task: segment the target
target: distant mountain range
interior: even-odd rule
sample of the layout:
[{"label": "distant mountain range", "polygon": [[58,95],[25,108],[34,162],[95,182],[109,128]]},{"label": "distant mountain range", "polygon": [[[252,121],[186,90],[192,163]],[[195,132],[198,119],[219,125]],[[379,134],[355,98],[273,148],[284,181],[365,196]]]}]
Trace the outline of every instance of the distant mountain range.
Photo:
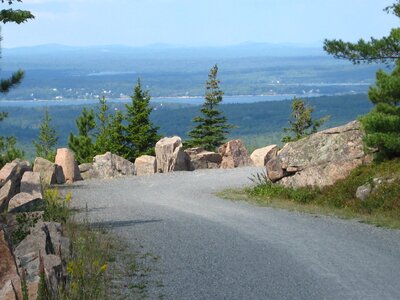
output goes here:
[{"label": "distant mountain range", "polygon": [[154,44],[146,46],[135,47],[120,45],[105,45],[81,47],[60,45],[58,44],[50,44],[27,47],[11,48],[7,48],[3,49],[3,57],[9,57],[32,55],[42,55],[58,53],[59,55],[76,53],[83,54],[99,54],[103,53],[126,54],[128,53],[139,58],[146,58],[153,57],[157,55],[161,58],[174,58],[178,57],[183,58],[226,58],[249,57],[270,56],[274,57],[313,56],[322,56],[327,55],[323,52],[322,47],[314,47],[306,45],[288,44],[249,43],[243,43],[238,45],[214,47],[187,47],[178,45],[160,44]]}]

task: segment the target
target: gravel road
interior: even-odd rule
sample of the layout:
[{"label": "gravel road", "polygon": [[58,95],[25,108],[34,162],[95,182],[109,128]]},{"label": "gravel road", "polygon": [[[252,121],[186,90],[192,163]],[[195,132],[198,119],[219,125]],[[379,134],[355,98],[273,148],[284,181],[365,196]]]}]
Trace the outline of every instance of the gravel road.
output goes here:
[{"label": "gravel road", "polygon": [[113,227],[116,232],[135,244],[140,243],[143,247],[143,251],[150,252],[161,257],[152,276],[162,280],[163,285],[149,287],[149,295],[152,300],[164,294],[164,299],[400,299],[400,231],[382,229],[357,222],[290,212],[269,208],[261,208],[242,202],[234,202],[220,199],[213,194],[225,188],[238,187],[250,184],[248,177],[260,170],[253,168],[241,168],[233,170],[205,170],[159,174],[149,177],[130,177],[113,180],[79,182],[73,185],[74,205],[82,207],[88,206],[91,220]]}]

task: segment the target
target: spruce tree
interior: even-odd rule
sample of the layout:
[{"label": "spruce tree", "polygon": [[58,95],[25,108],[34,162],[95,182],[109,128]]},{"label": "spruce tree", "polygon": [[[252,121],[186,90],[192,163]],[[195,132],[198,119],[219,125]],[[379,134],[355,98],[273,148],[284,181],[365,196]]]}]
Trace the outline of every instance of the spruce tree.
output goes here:
[{"label": "spruce tree", "polygon": [[124,146],[125,150],[123,156],[127,159],[133,162],[138,156],[154,154],[154,148],[156,143],[160,137],[157,132],[158,128],[153,125],[150,119],[150,115],[153,109],[149,106],[151,98],[147,90],[143,92],[140,79],[139,78],[137,84],[134,89],[134,93],[131,97],[131,103],[126,105],[127,112],[126,110],[125,120],[126,124],[125,129],[125,133]]},{"label": "spruce tree", "polygon": [[[376,156],[379,159],[388,159],[400,156],[400,110],[399,106],[400,102],[400,28],[393,28],[388,36],[379,39],[373,38],[369,41],[360,40],[356,43],[351,43],[340,40],[325,40],[324,47],[325,51],[337,58],[347,59],[357,64],[363,62],[369,63],[374,62],[383,62],[387,64],[395,62],[395,66],[392,72],[388,73],[382,70],[378,71],[376,75],[376,84],[369,89],[369,99],[375,106],[370,113],[360,118],[360,120],[366,132],[365,141],[367,146],[377,149]],[[394,4],[384,10],[400,17],[400,1],[397,0]]]},{"label": "spruce tree", "polygon": [[[24,156],[24,152],[16,147],[16,138],[13,136],[0,136],[0,168],[2,168],[6,163],[15,159],[16,158],[20,158]],[[26,10],[2,9],[0,12],[0,23],[6,24],[7,23],[13,23],[20,24],[34,18],[31,12]],[[24,71],[18,70],[12,74],[9,78],[3,79],[0,80],[0,93],[7,93],[21,82],[24,76]],[[5,4],[11,5],[15,2],[23,2],[20,0],[1,0],[2,4],[7,3]],[[8,115],[6,112],[0,112],[0,121],[3,121]],[[2,38],[0,35],[0,42]]]},{"label": "spruce tree", "polygon": [[297,99],[296,96],[291,103],[292,109],[291,117],[289,121],[290,127],[284,128],[284,132],[291,134],[283,137],[282,142],[290,142],[298,140],[316,132],[321,125],[326,122],[329,117],[325,117],[318,120],[313,120],[312,115],[314,108],[307,105],[305,101],[301,99]]},{"label": "spruce tree", "polygon": [[198,123],[188,134],[190,138],[185,144],[188,147],[201,147],[210,151],[215,151],[215,149],[225,142],[228,129],[232,128],[233,126],[227,123],[227,118],[218,110],[218,106],[223,99],[223,92],[219,87],[220,82],[217,78],[218,72],[218,66],[214,65],[211,69],[206,82],[206,89],[205,100],[201,109],[202,116],[198,116],[193,119],[193,122]]},{"label": "spruce tree", "polygon": [[95,148],[92,139],[93,135],[93,131],[96,127],[95,118],[95,114],[93,109],[89,110],[83,108],[81,116],[76,120],[76,124],[78,129],[78,135],[70,134],[68,142],[68,147],[75,153],[75,157],[78,163],[82,163],[91,162],[95,154]]},{"label": "spruce tree", "polygon": [[124,119],[124,115],[121,111],[117,110],[112,116],[110,120],[108,134],[109,134],[109,138],[111,142],[109,145],[109,151],[114,154],[124,157],[127,152],[127,149],[125,145],[125,128],[123,124]]},{"label": "spruce tree", "polygon": [[[34,17],[30,11],[22,10],[6,9],[2,9],[0,12],[0,22],[4,24],[9,23],[14,23],[19,24],[24,23],[31,19],[34,19]],[[12,74],[9,78],[0,80],[0,93],[6,93],[12,88],[19,84],[22,80],[24,76],[24,70],[18,70]],[[14,2],[23,2],[20,0],[15,1],[11,0],[1,0],[2,4],[6,3],[11,6]],[[1,41],[1,35],[0,38]]]},{"label": "spruce tree", "polygon": [[400,156],[400,75],[400,61],[397,59],[395,69],[389,74],[381,70],[377,72],[376,81],[376,85],[371,87],[368,94],[370,99],[375,105],[371,112],[360,118],[360,120],[366,132],[365,142],[367,146],[377,149],[376,156],[379,160],[389,159]]},{"label": "spruce tree", "polygon": [[49,114],[46,108],[42,122],[40,126],[38,140],[33,142],[36,150],[36,156],[44,158],[51,161],[54,161],[56,153],[56,149],[55,149],[58,139],[56,131],[51,125],[52,118]]},{"label": "spruce tree", "polygon": [[111,145],[114,141],[110,137],[110,122],[109,107],[105,98],[106,97],[99,98],[99,105],[98,112],[96,115],[98,123],[96,124],[96,128],[97,132],[96,135],[95,150],[96,154],[103,154],[107,152],[107,151],[111,151]]}]

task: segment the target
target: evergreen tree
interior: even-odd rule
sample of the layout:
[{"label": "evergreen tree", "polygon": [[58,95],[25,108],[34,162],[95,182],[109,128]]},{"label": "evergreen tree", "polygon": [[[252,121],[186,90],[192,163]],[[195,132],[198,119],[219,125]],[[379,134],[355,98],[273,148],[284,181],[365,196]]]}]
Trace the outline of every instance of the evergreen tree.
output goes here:
[{"label": "evergreen tree", "polygon": [[[400,156],[400,110],[399,106],[400,102],[400,28],[394,28],[387,37],[379,39],[372,38],[367,42],[361,39],[358,43],[343,42],[342,40],[325,40],[324,47],[325,51],[337,58],[348,59],[354,63],[367,62],[383,62],[388,63],[395,62],[394,70],[389,74],[382,70],[378,71],[376,75],[376,85],[371,87],[368,94],[372,103],[376,105],[370,113],[360,119],[366,133],[365,142],[367,146],[377,149],[378,151],[376,155],[378,159],[388,159]],[[400,0],[397,0],[394,4],[384,10],[400,17]]]},{"label": "evergreen tree", "polygon": [[223,99],[223,92],[219,87],[220,82],[217,78],[218,70],[218,66],[214,65],[211,69],[206,82],[206,89],[205,100],[201,109],[202,116],[198,116],[193,119],[193,122],[198,123],[188,134],[191,139],[185,143],[187,147],[202,147],[207,150],[211,151],[215,151],[215,149],[225,142],[228,129],[232,128],[233,126],[227,123],[227,118],[218,110],[218,106]]},{"label": "evergreen tree", "polygon": [[[16,138],[12,136],[8,137],[4,136],[0,136],[0,168],[4,166],[4,164],[17,158],[23,157],[24,155],[23,151],[16,148]],[[6,9],[2,9],[0,12],[0,22],[4,24],[9,23],[13,23],[20,24],[34,18],[30,11],[22,10]],[[0,80],[0,93],[7,93],[12,88],[18,85],[22,80],[24,76],[24,72],[22,70],[18,70],[12,74],[9,78]],[[20,0],[1,0],[2,4],[6,3],[11,6],[14,2],[23,2]],[[0,112],[0,121],[2,121],[9,115],[4,112]],[[0,41],[3,39],[0,35]]]},{"label": "evergreen tree", "polygon": [[[373,37],[368,41],[361,39],[356,43],[346,42],[342,40],[324,40],[324,50],[336,58],[349,60],[356,64],[363,62],[367,63],[374,62],[379,62],[390,63],[400,58],[400,28],[393,28],[388,36],[377,39]],[[392,13],[398,17],[400,17],[400,0],[397,0],[394,4],[384,9],[387,13]]]},{"label": "evergreen tree", "polygon": [[371,101],[376,105],[369,114],[359,118],[366,132],[365,142],[367,146],[377,149],[376,156],[379,160],[388,159],[400,156],[400,75],[400,61],[396,60],[396,67],[391,74],[389,74],[381,70],[377,72],[376,81],[376,85],[371,87],[368,94]]},{"label": "evergreen tree", "polygon": [[289,142],[298,140],[316,132],[321,125],[326,122],[329,117],[325,117],[318,120],[312,120],[312,114],[315,108],[307,106],[304,100],[298,99],[295,97],[292,102],[292,109],[291,118],[289,122],[290,127],[284,128],[284,132],[288,132],[295,135],[294,136],[290,135],[283,137],[282,142]]},{"label": "evergreen tree", "polygon": [[95,114],[93,108],[89,111],[85,108],[83,108],[81,116],[76,120],[76,124],[78,129],[78,135],[76,136],[70,132],[68,143],[68,147],[73,151],[74,151],[76,160],[80,163],[91,162],[95,154],[95,148],[92,140],[93,132],[96,126],[95,119]]},{"label": "evergreen tree", "polygon": [[[5,9],[0,10],[0,22],[4,24],[9,23],[13,23],[20,24],[34,18],[30,11],[23,10]],[[6,93],[12,88],[19,84],[22,80],[24,76],[24,71],[18,70],[12,74],[9,78],[0,80],[0,93]],[[2,4],[6,3],[11,6],[14,2],[23,2],[20,0],[15,1],[11,0],[1,0]],[[0,35],[0,40],[2,39]]]},{"label": "evergreen tree", "polygon": [[123,124],[124,118],[124,116],[121,111],[117,110],[114,115],[112,115],[109,125],[109,132],[108,130],[110,142],[111,141],[112,141],[109,146],[109,151],[120,156],[124,156],[127,152],[127,150],[125,144],[125,128]]},{"label": "evergreen tree", "polygon": [[158,128],[153,125],[150,119],[150,115],[153,109],[149,105],[151,97],[149,95],[148,91],[143,91],[140,80],[138,78],[138,82],[134,89],[134,93],[131,97],[132,101],[131,104],[126,104],[126,108],[127,110],[125,118],[126,123],[125,130],[124,148],[125,150],[123,156],[130,161],[134,161],[138,156],[154,154],[154,146],[160,137],[157,132]]},{"label": "evergreen tree", "polygon": [[51,161],[54,161],[56,153],[56,149],[55,149],[58,139],[56,131],[51,125],[52,118],[50,116],[46,108],[44,115],[44,117],[40,126],[39,132],[39,136],[37,141],[33,141],[36,151],[36,156],[44,158]]},{"label": "evergreen tree", "polygon": [[13,136],[4,137],[6,136],[0,136],[0,169],[7,163],[17,158],[21,158],[24,156],[24,152],[16,147],[17,139]]},{"label": "evergreen tree", "polygon": [[114,141],[110,137],[110,122],[109,107],[107,104],[105,97],[101,97],[99,101],[99,110],[96,115],[98,123],[96,125],[97,132],[96,137],[95,148],[96,154],[103,154],[107,152],[107,151],[111,151],[111,145]]}]

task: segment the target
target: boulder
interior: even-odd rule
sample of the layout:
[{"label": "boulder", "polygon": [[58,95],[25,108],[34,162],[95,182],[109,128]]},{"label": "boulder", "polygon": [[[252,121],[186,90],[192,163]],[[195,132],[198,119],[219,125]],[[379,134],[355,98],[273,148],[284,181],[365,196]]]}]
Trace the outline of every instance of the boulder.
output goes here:
[{"label": "boulder", "polygon": [[32,167],[31,167],[29,162],[19,159],[15,159],[15,160],[11,162],[6,164],[0,171],[0,187],[1,187],[9,180],[13,181],[14,185],[14,194],[15,194],[19,192],[20,185],[20,181],[25,171],[32,171]]},{"label": "boulder", "polygon": [[265,167],[268,161],[274,158],[276,158],[278,150],[278,147],[275,145],[271,145],[258,149],[254,150],[250,157],[254,165],[258,167]]},{"label": "boulder", "polygon": [[366,200],[370,195],[372,193],[377,189],[383,184],[390,184],[394,182],[396,180],[393,178],[387,178],[380,177],[376,178],[373,178],[372,181],[363,185],[358,187],[356,191],[356,198],[362,201]]},{"label": "boulder", "polygon": [[0,213],[1,213],[7,209],[9,201],[14,195],[14,184],[12,180],[8,180],[5,185],[2,186],[0,190]]},{"label": "boulder", "polygon": [[166,137],[157,142],[155,147],[157,171],[160,173],[165,173],[175,171],[190,171],[190,158],[186,152],[183,149],[182,141],[180,137],[175,136],[170,138]]},{"label": "boulder", "polygon": [[366,184],[361,186],[357,188],[356,193],[356,198],[362,201],[366,200],[367,198],[371,193],[373,189],[371,184],[369,183]]},{"label": "boulder", "polygon": [[353,169],[360,165],[370,161],[370,157],[364,152],[363,139],[363,133],[358,122],[354,121],[342,126],[325,130],[311,135],[298,141],[287,143],[278,153],[276,160],[272,160],[268,162],[266,167],[268,176],[271,181],[277,181],[284,186],[296,188],[298,187],[313,186],[323,187],[331,185],[339,180],[347,177]]},{"label": "boulder", "polygon": [[81,178],[79,170],[78,165],[75,159],[74,153],[70,150],[66,148],[59,148],[61,149],[57,149],[57,155],[56,153],[55,163],[62,168],[62,170],[64,177],[66,183],[72,183],[78,180],[81,180]]},{"label": "boulder", "polygon": [[89,171],[93,169],[93,163],[82,163],[84,164],[80,164],[78,167],[81,174]]},{"label": "boulder", "polygon": [[218,150],[219,153],[222,157],[221,168],[226,169],[248,166],[254,165],[253,164],[243,143],[239,140],[233,140],[228,142],[221,146]]},{"label": "boulder", "polygon": [[38,207],[37,206],[41,204],[43,199],[36,194],[33,195],[28,193],[19,193],[10,199],[8,206],[8,212],[13,213],[22,212],[26,212],[34,210]]},{"label": "boulder", "polygon": [[[69,240],[62,235],[62,228],[61,224],[53,222],[39,222],[31,229],[31,233],[17,246],[14,252],[18,266],[21,271],[20,273],[24,272],[27,284],[29,294],[34,296],[37,292],[40,279],[40,268],[44,271],[47,284],[53,296],[57,294],[57,282],[61,282],[65,279],[62,261],[63,257],[68,257],[70,245]],[[36,297],[31,298],[36,300]]]},{"label": "boulder", "polygon": [[191,168],[192,170],[201,169],[215,169],[220,168],[220,165],[222,161],[222,156],[218,153],[207,151],[200,147],[196,147],[198,148],[193,148],[185,150],[185,152],[189,155],[191,162]]},{"label": "boulder", "polygon": [[64,184],[65,182],[65,177],[63,172],[63,168],[61,166],[57,165],[56,166],[55,175],[56,179],[56,183],[59,184]]},{"label": "boulder", "polygon": [[60,257],[56,255],[49,254],[49,255],[42,255],[43,268],[46,280],[47,286],[51,295],[59,295],[59,284],[65,281],[65,276],[63,270],[63,265],[62,261]]},{"label": "boulder", "polygon": [[131,162],[117,155],[110,153],[112,152],[108,152],[103,155],[98,155],[94,157],[93,164],[92,177],[105,179],[108,178],[112,178],[124,176],[129,175],[134,175],[135,171],[135,165]]},{"label": "boulder", "polygon": [[39,172],[32,172],[28,171],[26,172],[25,172],[21,180],[20,192],[23,193],[27,193],[32,195],[38,198],[43,198],[42,194],[41,177]]},{"label": "boulder", "polygon": [[5,233],[4,229],[0,226],[0,291],[0,299],[9,300],[22,299],[22,295],[21,282],[18,271],[15,259]]},{"label": "boulder", "polygon": [[286,174],[283,168],[282,167],[281,162],[278,158],[274,158],[270,160],[266,163],[267,177],[273,182],[275,182],[283,178],[285,175]]},{"label": "boulder", "polygon": [[135,164],[135,174],[138,176],[154,175],[157,171],[156,158],[153,156],[144,155],[137,158],[136,157]]},{"label": "boulder", "polygon": [[94,173],[93,172],[93,163],[83,163],[85,164],[80,164],[79,167],[80,174],[83,180],[87,180],[93,178]]},{"label": "boulder", "polygon": [[56,172],[56,168],[57,168],[56,164],[53,163],[48,160],[45,159],[40,157],[37,157],[34,162],[33,172],[37,172],[40,173],[41,180],[44,184],[49,185],[57,183]]}]

